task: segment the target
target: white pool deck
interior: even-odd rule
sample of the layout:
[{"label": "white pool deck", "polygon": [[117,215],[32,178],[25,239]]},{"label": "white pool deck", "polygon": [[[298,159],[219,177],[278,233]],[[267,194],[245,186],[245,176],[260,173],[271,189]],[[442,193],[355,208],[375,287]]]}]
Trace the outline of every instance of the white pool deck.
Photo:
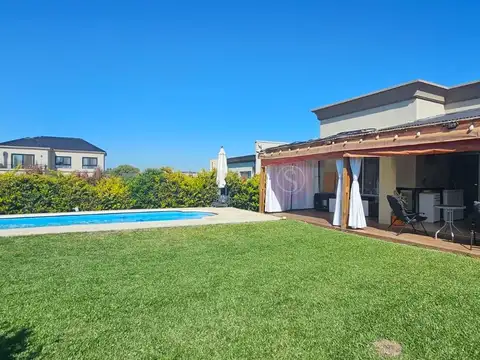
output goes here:
[{"label": "white pool deck", "polygon": [[196,226],[205,225],[243,223],[252,222],[277,221],[281,219],[275,216],[233,208],[219,208],[208,207],[204,208],[147,209],[129,210],[107,211],[72,212],[70,213],[52,213],[32,214],[4,215],[0,216],[0,219],[11,218],[20,218],[63,215],[105,214],[145,212],[156,211],[190,211],[214,213],[215,215],[197,219],[175,220],[143,222],[118,223],[98,224],[73,225],[7,229],[0,229],[0,237],[18,236],[48,234],[83,232],[112,231],[143,229],[169,227]]}]

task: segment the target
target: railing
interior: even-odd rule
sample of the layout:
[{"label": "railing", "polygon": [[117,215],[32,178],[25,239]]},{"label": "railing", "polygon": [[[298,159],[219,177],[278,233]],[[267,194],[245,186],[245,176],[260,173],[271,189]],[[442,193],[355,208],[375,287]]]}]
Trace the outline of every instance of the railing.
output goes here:
[{"label": "railing", "polygon": [[14,164],[9,163],[5,164],[6,163],[0,163],[0,171],[3,170],[13,170],[17,169],[24,170],[35,170],[33,169],[45,170],[47,169],[47,165],[41,164],[30,165]]}]

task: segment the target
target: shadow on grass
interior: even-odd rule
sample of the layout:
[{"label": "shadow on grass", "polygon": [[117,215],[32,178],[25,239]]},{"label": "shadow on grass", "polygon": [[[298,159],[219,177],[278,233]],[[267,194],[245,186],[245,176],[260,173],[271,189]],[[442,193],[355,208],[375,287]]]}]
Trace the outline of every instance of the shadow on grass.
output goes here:
[{"label": "shadow on grass", "polygon": [[32,331],[26,328],[16,329],[11,328],[11,329],[6,331],[0,330],[0,359],[5,360],[13,360],[18,358],[27,359],[33,359],[37,357],[40,353],[41,349],[32,349],[29,345],[28,338],[32,335]]}]

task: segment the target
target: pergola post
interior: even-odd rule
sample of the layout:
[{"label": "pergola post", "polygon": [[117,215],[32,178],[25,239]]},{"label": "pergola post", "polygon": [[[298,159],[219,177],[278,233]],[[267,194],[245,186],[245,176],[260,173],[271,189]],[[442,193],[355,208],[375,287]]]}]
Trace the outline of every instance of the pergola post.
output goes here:
[{"label": "pergola post", "polygon": [[351,178],[350,163],[349,158],[345,157],[343,164],[343,170],[342,193],[342,205],[341,228],[346,230],[348,223],[349,210],[350,202],[350,192],[352,179]]},{"label": "pergola post", "polygon": [[265,213],[266,190],[266,171],[265,166],[261,166],[260,176],[259,191],[259,212],[261,213]]}]

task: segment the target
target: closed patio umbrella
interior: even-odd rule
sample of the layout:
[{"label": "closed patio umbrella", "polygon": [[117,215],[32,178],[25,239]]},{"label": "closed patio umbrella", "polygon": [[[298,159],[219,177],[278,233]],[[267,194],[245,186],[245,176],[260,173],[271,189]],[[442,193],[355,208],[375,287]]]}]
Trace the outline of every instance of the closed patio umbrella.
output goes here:
[{"label": "closed patio umbrella", "polygon": [[226,179],[228,169],[227,166],[227,158],[223,146],[222,146],[218,154],[217,163],[217,175],[216,180],[217,186],[221,189],[225,188],[226,183],[225,179]]}]

